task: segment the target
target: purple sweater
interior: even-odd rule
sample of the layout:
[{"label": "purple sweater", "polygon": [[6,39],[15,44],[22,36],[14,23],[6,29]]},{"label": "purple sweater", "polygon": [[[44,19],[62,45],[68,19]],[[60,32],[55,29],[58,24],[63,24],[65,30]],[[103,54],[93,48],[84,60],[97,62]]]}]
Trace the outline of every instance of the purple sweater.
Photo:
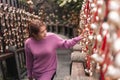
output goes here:
[{"label": "purple sweater", "polygon": [[[28,77],[32,77],[32,76],[36,77],[36,78],[41,76],[41,75],[46,77],[43,77],[44,78],[39,80],[49,80],[49,76],[50,78],[56,70],[57,66],[57,60],[56,49],[59,48],[65,48],[65,49],[73,47],[76,43],[80,41],[81,37],[78,37],[80,36],[67,40],[65,40],[53,33],[47,33],[46,37],[44,39],[40,40],[38,40],[38,41],[33,38],[28,38],[25,42],[25,47],[26,61],[27,73]],[[48,75],[48,79],[46,76]]]}]

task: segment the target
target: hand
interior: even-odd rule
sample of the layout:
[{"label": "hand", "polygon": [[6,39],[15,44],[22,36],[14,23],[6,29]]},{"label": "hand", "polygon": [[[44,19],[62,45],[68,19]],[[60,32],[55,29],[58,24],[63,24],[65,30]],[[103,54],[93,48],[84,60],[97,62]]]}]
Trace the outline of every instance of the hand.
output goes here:
[{"label": "hand", "polygon": [[80,35],[81,39],[83,39],[87,37],[87,35],[85,35],[86,30],[83,30]]},{"label": "hand", "polygon": [[80,35],[80,38],[81,40],[85,38],[85,37]]}]

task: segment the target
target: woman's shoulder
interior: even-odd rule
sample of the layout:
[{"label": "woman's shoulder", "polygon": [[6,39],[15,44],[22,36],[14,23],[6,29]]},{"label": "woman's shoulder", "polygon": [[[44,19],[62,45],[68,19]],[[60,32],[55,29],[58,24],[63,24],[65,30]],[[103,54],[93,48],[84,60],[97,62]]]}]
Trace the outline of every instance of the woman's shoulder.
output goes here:
[{"label": "woman's shoulder", "polygon": [[51,32],[49,32],[48,31],[47,36],[56,36],[56,34]]},{"label": "woman's shoulder", "polygon": [[49,39],[53,39],[57,40],[61,38],[56,34],[51,32],[48,32],[47,35],[49,38]]},{"label": "woman's shoulder", "polygon": [[28,38],[25,40],[25,44],[29,44],[32,40],[32,38]]}]

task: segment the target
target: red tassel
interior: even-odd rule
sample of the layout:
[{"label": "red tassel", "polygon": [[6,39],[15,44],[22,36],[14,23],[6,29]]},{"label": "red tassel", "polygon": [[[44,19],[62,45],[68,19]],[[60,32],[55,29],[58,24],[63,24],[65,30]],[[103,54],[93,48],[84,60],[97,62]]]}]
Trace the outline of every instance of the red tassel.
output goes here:
[{"label": "red tassel", "polygon": [[88,15],[90,12],[89,8],[90,10],[89,6],[89,2],[88,0],[85,6],[84,11],[84,12],[88,18]]},{"label": "red tassel", "polygon": [[87,69],[90,69],[90,57],[91,56],[87,55],[87,63],[86,61],[87,65],[86,63]]},{"label": "red tassel", "polygon": [[101,46],[101,51],[105,52],[104,51],[106,46],[107,39],[106,34],[103,39],[102,48]]},{"label": "red tassel", "polygon": [[99,34],[102,35],[102,29],[103,31],[102,24],[100,27]]},{"label": "red tassel", "polygon": [[117,32],[117,35],[119,39],[120,37],[120,28]]},{"label": "red tassel", "polygon": [[104,71],[104,75],[106,73],[108,66],[111,62],[109,56],[109,48],[110,44],[107,44],[106,52],[105,53],[105,57],[103,63],[101,65],[103,66],[105,63],[107,65],[106,69]]},{"label": "red tassel", "polygon": [[94,13],[93,22],[94,22],[98,21],[96,20],[96,16],[98,15],[98,10]]},{"label": "red tassel", "polygon": [[87,6],[86,4],[87,12],[87,18],[89,13],[90,13],[89,2],[88,0],[87,2]]},{"label": "red tassel", "polygon": [[100,80],[106,80],[104,78],[104,74],[102,70],[103,67],[101,65],[100,74]]},{"label": "red tassel", "polygon": [[104,60],[106,60],[106,67],[104,71],[103,70],[103,74],[105,74],[108,68],[108,67],[111,62],[110,63],[110,58],[108,57]]},{"label": "red tassel", "polygon": [[93,49],[96,49],[97,47],[97,40],[96,38],[95,43]]},{"label": "red tassel", "polygon": [[106,19],[109,12],[108,5],[109,7],[109,0],[106,0],[106,10],[105,15]]},{"label": "red tassel", "polygon": [[88,46],[86,44],[86,50],[88,50]]},{"label": "red tassel", "polygon": [[94,50],[98,49],[97,48],[97,40],[96,38],[94,45],[92,49],[92,54],[94,54]]}]

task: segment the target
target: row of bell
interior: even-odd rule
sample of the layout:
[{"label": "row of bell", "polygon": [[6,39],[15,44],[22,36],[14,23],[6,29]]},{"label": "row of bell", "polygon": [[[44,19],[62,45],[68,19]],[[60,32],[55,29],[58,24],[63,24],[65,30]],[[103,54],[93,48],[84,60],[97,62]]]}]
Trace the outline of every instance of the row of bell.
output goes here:
[{"label": "row of bell", "polygon": [[[81,11],[80,16],[80,29],[84,30],[85,32],[84,36],[87,38],[80,42],[80,45],[84,45],[83,50],[84,51],[89,55],[92,60],[90,60],[92,64],[92,61],[94,61],[94,63],[100,63],[99,70],[101,66],[102,68],[102,72],[104,72],[104,76],[107,76],[111,78],[112,79],[116,79],[120,78],[120,62],[118,58],[120,57],[120,40],[119,36],[120,32],[120,4],[119,0],[106,0],[108,1],[102,0],[84,0]],[[87,50],[86,48],[87,46]]]},{"label": "row of bell", "polygon": [[0,3],[0,28],[1,26],[0,31],[0,52],[3,52],[3,46],[4,46],[6,50],[8,47],[9,46],[17,46],[18,48],[23,47],[24,39],[25,39],[29,36],[25,33],[27,33],[26,30],[27,27],[30,20],[38,18],[36,19],[40,19],[38,16],[25,11],[24,9],[14,8],[16,7],[9,6],[6,4]]}]

